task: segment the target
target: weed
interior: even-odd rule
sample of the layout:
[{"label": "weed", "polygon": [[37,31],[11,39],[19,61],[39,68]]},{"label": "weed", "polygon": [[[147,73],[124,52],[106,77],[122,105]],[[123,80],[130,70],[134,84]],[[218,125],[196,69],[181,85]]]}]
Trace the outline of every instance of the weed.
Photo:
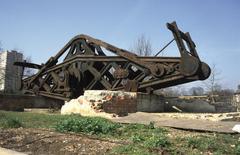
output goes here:
[{"label": "weed", "polygon": [[154,122],[151,121],[148,126],[149,129],[154,129],[155,127],[154,126]]},{"label": "weed", "polygon": [[5,118],[1,120],[1,124],[3,125],[0,125],[4,128],[16,128],[23,127],[23,125],[22,120],[21,122],[18,118],[6,117]]},{"label": "weed", "polygon": [[[187,144],[187,146],[193,148],[191,149],[196,149],[203,152],[207,150],[213,153],[214,154],[231,154],[235,151],[234,150],[230,145],[235,143],[234,139],[235,138],[230,135],[224,135],[218,134],[220,135],[210,136],[206,136],[190,137],[186,138]],[[239,149],[240,151],[240,148]]]},{"label": "weed", "polygon": [[193,148],[194,150],[195,148],[203,151],[209,149],[215,149],[215,145],[214,147],[215,142],[215,138],[204,136],[201,136],[197,137],[188,137],[187,140],[188,146]]},{"label": "weed", "polygon": [[140,124],[126,124],[124,128],[124,129],[129,131],[129,130],[133,131],[134,130],[141,130],[146,128],[146,125]]},{"label": "weed", "polygon": [[166,148],[170,146],[171,145],[170,141],[169,141],[167,136],[163,134],[152,134],[152,136],[146,139],[144,143],[145,146],[149,148],[166,147]]},{"label": "weed", "polygon": [[86,117],[74,116],[74,115],[61,121],[57,124],[55,128],[57,131],[64,132],[70,131],[73,132],[80,132],[87,133],[93,135],[93,134],[97,135],[102,134],[112,134],[112,136],[115,132],[121,125],[116,123],[113,123],[103,118],[93,117]]},{"label": "weed", "polygon": [[133,134],[135,135],[131,136],[131,138],[130,138],[133,143],[140,143],[146,140],[145,139],[143,136],[142,136],[138,134]]},{"label": "weed", "polygon": [[6,114],[4,113],[0,113],[0,119],[2,119],[6,117]]},{"label": "weed", "polygon": [[235,153],[236,155],[240,155],[240,144],[239,144],[235,146]]}]

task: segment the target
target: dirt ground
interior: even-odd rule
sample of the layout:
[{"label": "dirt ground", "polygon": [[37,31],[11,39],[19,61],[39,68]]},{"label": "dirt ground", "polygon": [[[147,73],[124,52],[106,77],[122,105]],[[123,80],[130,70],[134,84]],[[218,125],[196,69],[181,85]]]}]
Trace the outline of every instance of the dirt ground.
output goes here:
[{"label": "dirt ground", "polygon": [[28,154],[36,155],[43,154],[55,155],[76,154],[86,154],[91,155],[100,154],[104,154],[110,151],[114,146],[121,145],[121,141],[115,141],[103,139],[99,139],[79,134],[66,134],[54,132],[50,130],[42,129],[27,129],[19,128],[17,129],[0,129],[0,147],[1,147],[21,152]]},{"label": "dirt ground", "polygon": [[[82,155],[95,155],[108,154],[114,146],[127,145],[130,143],[126,141],[104,139],[94,138],[94,136],[89,136],[81,134],[71,133],[59,133],[51,130],[45,129],[33,129],[19,128],[17,129],[0,129],[0,153],[1,153],[1,148],[4,148],[23,153],[27,155],[70,155],[68,154],[75,155],[73,154]],[[197,132],[193,132],[180,130],[176,129],[168,128],[169,131],[168,136],[173,138],[177,136],[181,137],[202,135],[205,133]],[[8,154],[14,155],[12,153]],[[4,155],[6,154],[0,154],[0,155]]]}]

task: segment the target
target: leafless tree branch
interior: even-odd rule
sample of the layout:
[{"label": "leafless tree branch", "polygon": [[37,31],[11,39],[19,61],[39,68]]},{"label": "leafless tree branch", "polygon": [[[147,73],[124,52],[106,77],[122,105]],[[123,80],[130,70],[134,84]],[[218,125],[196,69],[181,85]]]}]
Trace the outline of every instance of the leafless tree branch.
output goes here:
[{"label": "leafless tree branch", "polygon": [[148,56],[152,55],[152,48],[150,40],[146,38],[144,34],[143,34],[138,37],[136,42],[135,43],[134,48],[130,51],[132,51],[137,54],[141,56]]}]

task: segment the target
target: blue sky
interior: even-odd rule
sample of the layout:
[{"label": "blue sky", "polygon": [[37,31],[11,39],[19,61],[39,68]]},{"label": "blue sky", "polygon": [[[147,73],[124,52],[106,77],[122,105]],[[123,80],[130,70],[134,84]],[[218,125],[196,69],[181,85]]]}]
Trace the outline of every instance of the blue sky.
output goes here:
[{"label": "blue sky", "polygon": [[[240,1],[236,0],[204,0],[200,1],[194,0],[164,0],[87,0],[89,1],[73,0],[0,0],[0,39],[2,46],[5,50],[18,49],[24,52],[26,56],[31,56],[33,62],[42,63],[46,61],[49,57],[54,55],[73,37],[78,34],[87,34],[96,38],[101,39],[112,44],[125,49],[130,49],[139,35],[144,34],[150,39],[155,53],[169,41],[172,39],[172,34],[167,29],[165,25],[168,22],[177,21],[179,27],[184,31],[189,31],[197,46],[197,50],[202,60],[210,64],[216,64],[217,69],[221,72],[221,81],[223,86],[229,88],[235,88],[240,82],[240,73],[239,69],[240,65]],[[171,45],[168,49],[170,55],[177,55],[177,48]]]}]

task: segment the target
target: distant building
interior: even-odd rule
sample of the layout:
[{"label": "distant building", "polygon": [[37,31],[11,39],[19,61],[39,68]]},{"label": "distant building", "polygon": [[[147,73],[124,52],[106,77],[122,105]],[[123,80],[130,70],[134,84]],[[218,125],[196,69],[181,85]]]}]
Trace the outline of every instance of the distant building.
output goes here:
[{"label": "distant building", "polygon": [[10,51],[12,52],[6,51],[2,51],[4,52],[0,52],[0,91],[7,93],[14,93],[18,92],[19,89],[21,84],[21,81],[22,67],[18,67],[13,65],[14,62],[17,61],[22,61],[23,59],[23,54],[16,51]]},{"label": "distant building", "polygon": [[239,112],[240,110],[240,86],[239,84],[238,89],[234,94],[233,98],[233,102],[234,106],[236,106]]}]

